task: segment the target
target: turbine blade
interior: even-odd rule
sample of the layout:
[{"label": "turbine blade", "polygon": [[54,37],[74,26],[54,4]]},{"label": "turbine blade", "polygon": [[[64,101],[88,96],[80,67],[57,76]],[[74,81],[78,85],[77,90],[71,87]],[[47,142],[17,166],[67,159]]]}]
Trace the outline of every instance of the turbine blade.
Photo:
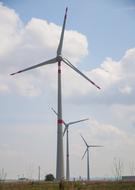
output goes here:
[{"label": "turbine blade", "polygon": [[51,108],[54,113],[58,116],[58,113],[52,108]]},{"label": "turbine blade", "polygon": [[84,119],[72,122],[68,123],[68,125],[70,125],[74,124],[88,120],[89,120],[89,118],[85,118],[87,119]]},{"label": "turbine blade", "polygon": [[88,147],[88,145],[83,136],[80,134],[80,135],[82,138],[87,147]]},{"label": "turbine blade", "polygon": [[64,34],[66,22],[67,15],[68,7],[66,7],[66,9],[63,23],[61,34],[59,43],[57,51],[57,56],[60,55],[61,55],[63,43]]},{"label": "turbine blade", "polygon": [[66,130],[67,132],[68,127],[69,126],[65,125],[65,129],[64,130],[63,135],[64,137]]},{"label": "turbine blade", "polygon": [[[52,108],[51,108],[54,113],[58,116],[58,113]],[[63,123],[66,127],[66,122],[65,124],[64,120],[62,120]]]},{"label": "turbine blade", "polygon": [[65,58],[62,58],[63,62],[64,62],[70,67],[83,77],[87,80],[93,85],[99,89],[102,89],[97,85],[90,79],[79,70],[73,65]]},{"label": "turbine blade", "polygon": [[36,68],[49,64],[51,64],[57,62],[57,58],[52,58],[54,59],[51,59],[47,61],[41,63],[27,68],[11,74],[9,75],[13,75],[23,72]]},{"label": "turbine blade", "polygon": [[87,147],[102,147],[104,146],[96,145],[90,145]]},{"label": "turbine blade", "polygon": [[86,147],[86,149],[82,157],[82,159],[83,159],[88,149]]}]

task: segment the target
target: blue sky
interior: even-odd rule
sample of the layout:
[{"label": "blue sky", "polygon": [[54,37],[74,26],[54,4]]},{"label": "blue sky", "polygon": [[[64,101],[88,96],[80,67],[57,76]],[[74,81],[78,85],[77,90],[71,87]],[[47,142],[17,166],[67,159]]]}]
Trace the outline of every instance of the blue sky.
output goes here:
[{"label": "blue sky", "polygon": [[62,81],[63,87],[63,118],[67,121],[81,119],[85,117],[90,117],[89,121],[72,128],[70,132],[71,172],[71,177],[86,176],[86,160],[80,161],[85,147],[79,135],[81,132],[90,144],[104,144],[104,148],[92,151],[91,175],[100,177],[113,176],[115,172],[112,172],[114,158],[120,159],[124,164],[123,174],[128,175],[131,173],[129,165],[135,160],[134,148],[135,142],[135,121],[134,117],[135,113],[135,87],[134,83],[135,59],[135,40],[134,36],[135,32],[134,20],[135,14],[135,5],[134,1],[91,0],[81,1],[76,0],[72,1],[61,0],[58,2],[50,0],[28,1],[7,0],[0,3],[0,33],[1,39],[0,50],[0,65],[1,69],[0,82],[0,152],[0,169],[4,168],[7,173],[7,178],[17,178],[17,175],[33,178],[37,178],[37,169],[39,165],[41,166],[42,178],[46,173],[51,172],[55,175],[56,139],[56,118],[53,114],[50,108],[53,107],[57,108],[57,69],[56,65],[51,65],[13,77],[9,76],[10,73],[47,59],[55,55],[61,29],[65,7],[68,6],[68,16],[64,41],[64,45],[63,54],[69,58],[73,63],[101,87],[101,92],[91,86],[87,82],[64,65]]}]

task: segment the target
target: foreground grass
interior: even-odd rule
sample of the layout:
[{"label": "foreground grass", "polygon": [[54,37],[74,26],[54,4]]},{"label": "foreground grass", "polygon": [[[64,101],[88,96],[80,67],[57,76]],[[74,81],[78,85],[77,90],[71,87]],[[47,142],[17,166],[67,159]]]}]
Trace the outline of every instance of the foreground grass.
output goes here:
[{"label": "foreground grass", "polygon": [[59,184],[57,183],[47,183],[43,182],[39,183],[35,182],[16,182],[12,183],[6,183],[0,184],[0,190],[58,190],[59,188]]},{"label": "foreground grass", "polygon": [[[123,181],[115,182],[107,182],[101,181],[96,182],[93,181],[89,182],[71,182],[69,183],[65,182],[64,185],[64,189],[61,190],[135,190],[135,182],[121,182]],[[41,183],[33,182],[15,182],[13,183],[0,183],[0,190],[59,190],[59,185],[58,183],[40,182]]]}]

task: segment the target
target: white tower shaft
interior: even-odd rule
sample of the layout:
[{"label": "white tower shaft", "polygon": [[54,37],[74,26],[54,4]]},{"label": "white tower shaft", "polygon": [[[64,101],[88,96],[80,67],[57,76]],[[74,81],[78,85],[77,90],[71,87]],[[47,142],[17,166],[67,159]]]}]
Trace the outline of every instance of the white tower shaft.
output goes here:
[{"label": "white tower shaft", "polygon": [[89,182],[90,178],[90,172],[89,159],[89,147],[87,150],[87,179]]},{"label": "white tower shaft", "polygon": [[69,181],[70,179],[70,175],[69,162],[69,142],[68,131],[68,127],[67,130],[67,152],[66,159],[67,157],[66,162],[66,180]]},{"label": "white tower shaft", "polygon": [[57,159],[56,163],[57,161],[56,172],[56,180],[59,180],[64,179],[64,167],[63,150],[63,134],[62,125],[63,121],[62,120],[62,100],[61,83],[61,63],[59,60],[58,65],[58,113],[57,130]]}]

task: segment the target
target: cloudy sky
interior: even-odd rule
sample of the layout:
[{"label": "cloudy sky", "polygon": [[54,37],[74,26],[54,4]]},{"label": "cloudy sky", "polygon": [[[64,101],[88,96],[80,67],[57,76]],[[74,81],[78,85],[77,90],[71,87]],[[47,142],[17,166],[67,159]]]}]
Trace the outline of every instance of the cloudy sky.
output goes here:
[{"label": "cloudy sky", "polygon": [[[0,173],[3,167],[7,174],[7,178],[17,178],[18,176],[24,176],[30,178],[37,178],[38,174],[38,166],[40,166],[42,177],[51,172],[55,175],[56,165],[56,144],[57,134],[56,117],[52,111],[51,107],[57,108],[57,65],[50,65],[14,76],[10,76],[11,73],[29,66],[39,63],[55,56],[59,40],[65,7],[68,5],[69,10],[64,41],[63,54],[77,67],[100,86],[101,90],[97,89],[65,65],[62,65],[62,82],[63,104],[63,119],[67,122],[89,117],[89,121],[70,127],[70,155],[71,177],[86,177],[86,158],[80,160],[85,150],[85,145],[80,137],[80,133],[83,135],[89,144],[99,144],[105,146],[102,148],[90,149],[90,160],[91,176],[106,177],[114,175],[113,170],[113,158],[120,159],[123,164],[123,175],[130,175],[135,165],[135,154],[134,150],[135,144],[135,59],[135,27],[134,23],[135,15],[135,3],[131,0],[118,1],[108,0],[87,0],[83,1],[79,0],[60,0],[56,2],[52,0],[27,1],[7,0],[0,1],[0,2]],[[65,146],[65,137],[64,139],[64,148]]]}]

